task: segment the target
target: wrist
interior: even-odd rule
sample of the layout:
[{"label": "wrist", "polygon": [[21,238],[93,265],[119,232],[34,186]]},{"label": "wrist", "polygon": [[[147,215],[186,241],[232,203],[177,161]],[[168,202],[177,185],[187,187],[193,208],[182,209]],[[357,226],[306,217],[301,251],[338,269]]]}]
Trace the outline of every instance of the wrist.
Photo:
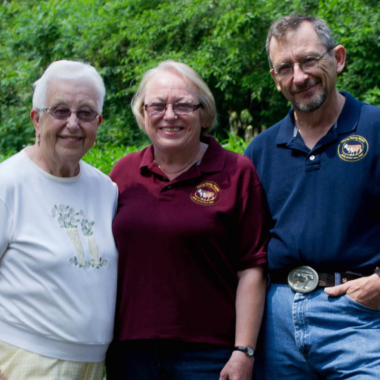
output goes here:
[{"label": "wrist", "polygon": [[238,351],[233,351],[232,355],[231,356],[231,360],[238,362],[245,365],[253,364],[254,362],[254,357],[248,357],[244,352]]},{"label": "wrist", "polygon": [[239,352],[245,355],[249,358],[250,358],[254,357],[254,353],[255,351],[253,347],[249,346],[239,346],[237,345],[233,348],[234,352]]}]

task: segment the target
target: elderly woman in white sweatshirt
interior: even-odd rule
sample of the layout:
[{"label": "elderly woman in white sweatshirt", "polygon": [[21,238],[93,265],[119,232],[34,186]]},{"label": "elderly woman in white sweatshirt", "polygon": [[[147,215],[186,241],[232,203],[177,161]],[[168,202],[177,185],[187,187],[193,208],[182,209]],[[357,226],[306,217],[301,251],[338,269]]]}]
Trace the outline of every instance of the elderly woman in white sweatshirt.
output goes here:
[{"label": "elderly woman in white sweatshirt", "polygon": [[101,380],[103,375],[105,353],[112,338],[116,290],[117,254],[111,227],[117,204],[118,190],[107,176],[80,160],[94,144],[98,128],[102,121],[102,109],[105,92],[103,81],[95,69],[87,64],[70,61],[57,61],[50,65],[35,85],[31,115],[36,134],[36,142],[0,165],[0,376],[8,380],[42,380],[46,379],[63,380]]}]

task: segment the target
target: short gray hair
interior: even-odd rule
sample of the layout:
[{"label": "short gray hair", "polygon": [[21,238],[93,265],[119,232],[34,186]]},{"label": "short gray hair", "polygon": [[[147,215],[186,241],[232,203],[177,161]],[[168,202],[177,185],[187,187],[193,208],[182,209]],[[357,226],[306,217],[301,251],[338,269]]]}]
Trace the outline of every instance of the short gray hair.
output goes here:
[{"label": "short gray hair", "polygon": [[51,63],[45,71],[41,78],[34,83],[33,108],[41,109],[46,107],[46,100],[48,87],[51,82],[62,80],[85,80],[88,84],[93,86],[96,91],[97,97],[97,112],[102,113],[103,105],[105,94],[105,87],[102,79],[96,69],[89,64],[81,62],[65,60],[61,60]]},{"label": "short gray hair", "polygon": [[324,46],[329,50],[335,47],[335,44],[330,30],[326,22],[321,19],[320,18],[302,15],[289,15],[283,17],[277,21],[273,22],[268,32],[266,42],[266,51],[270,65],[273,66],[270,60],[270,56],[269,45],[273,36],[277,41],[283,39],[286,35],[288,31],[295,31],[299,28],[302,23],[307,22],[311,23],[313,25],[314,29]]},{"label": "short gray hair", "polygon": [[208,86],[196,71],[186,64],[172,60],[167,60],[162,62],[157,66],[149,70],[144,74],[137,91],[132,100],[131,106],[137,122],[141,129],[145,132],[144,113],[144,101],[146,94],[147,85],[157,74],[167,71],[172,71],[182,75],[185,81],[194,85],[197,90],[197,95],[202,106],[199,110],[202,121],[202,133],[206,133],[216,125],[217,121],[216,108],[214,98]]}]

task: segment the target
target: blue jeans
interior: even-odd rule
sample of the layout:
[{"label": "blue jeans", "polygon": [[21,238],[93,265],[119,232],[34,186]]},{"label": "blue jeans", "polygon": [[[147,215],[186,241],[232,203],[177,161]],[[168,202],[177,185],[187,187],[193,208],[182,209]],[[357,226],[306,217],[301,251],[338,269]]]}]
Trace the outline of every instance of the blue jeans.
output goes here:
[{"label": "blue jeans", "polygon": [[322,289],[306,294],[295,293],[286,285],[273,284],[268,288],[266,307],[262,328],[257,346],[254,372],[257,380],[272,380],[283,379],[300,380],[335,379],[380,380],[380,311],[361,305],[346,295],[337,298],[329,297]]},{"label": "blue jeans", "polygon": [[106,364],[107,374],[107,380],[218,380],[221,371],[229,359],[233,349],[210,345],[194,343],[189,343],[167,340],[140,340],[138,341],[129,341],[112,344],[107,354]]}]

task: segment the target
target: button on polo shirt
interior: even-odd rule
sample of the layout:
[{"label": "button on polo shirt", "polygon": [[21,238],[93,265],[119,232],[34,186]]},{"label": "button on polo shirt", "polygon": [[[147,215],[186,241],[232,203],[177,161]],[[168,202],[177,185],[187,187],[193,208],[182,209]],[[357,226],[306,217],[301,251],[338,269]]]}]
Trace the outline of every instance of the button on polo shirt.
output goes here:
[{"label": "button on polo shirt", "polygon": [[270,270],[282,270],[300,265],[308,265],[322,271],[339,271],[350,270],[371,271],[380,260],[380,108],[360,103],[348,93],[342,93],[346,99],[344,107],[336,123],[329,131],[311,150],[305,145],[300,135],[293,132],[295,127],[292,108],[284,119],[255,138],[244,153],[255,163],[267,199],[272,221],[271,237],[268,248],[268,262]]},{"label": "button on polo shirt", "polygon": [[252,163],[246,157],[224,150],[213,137],[203,136],[202,140],[208,147],[199,165],[195,165],[170,182],[154,161],[153,146],[149,147],[140,152],[130,154],[119,161],[110,175],[120,188],[119,209],[113,224],[113,230],[119,253],[119,291],[117,311],[116,336],[118,340],[137,339],[170,339],[230,346],[234,345],[235,319],[235,298],[237,283],[237,271],[266,263],[267,226],[263,224],[266,216],[261,186]]}]

